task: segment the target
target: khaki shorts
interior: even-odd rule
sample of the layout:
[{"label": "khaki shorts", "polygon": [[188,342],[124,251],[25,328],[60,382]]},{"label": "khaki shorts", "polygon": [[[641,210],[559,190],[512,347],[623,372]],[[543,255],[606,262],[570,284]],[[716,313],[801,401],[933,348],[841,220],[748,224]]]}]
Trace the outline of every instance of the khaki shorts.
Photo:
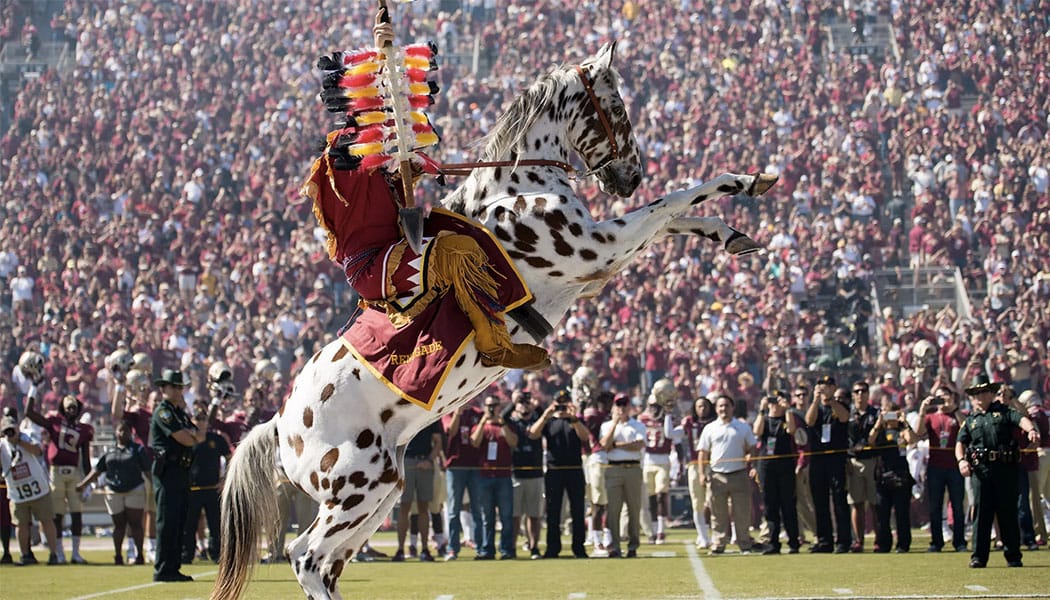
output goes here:
[{"label": "khaki shorts", "polygon": [[[447,492],[446,471],[436,467],[433,470],[434,474],[433,483],[433,495],[428,507],[428,512],[432,514],[442,513],[442,507],[447,500]],[[410,509],[410,515],[418,515],[418,503],[412,502]]]},{"label": "khaki shorts", "polygon": [[[432,500],[434,492],[434,479],[432,469],[436,468],[428,457],[423,459],[406,457],[404,472],[404,487],[401,497],[401,502],[411,502],[415,503],[422,502],[428,503]],[[417,466],[423,463],[430,463],[431,469],[422,469]]]},{"label": "khaki shorts", "polygon": [[147,512],[156,513],[156,499],[151,475],[145,475],[144,480],[145,503],[144,510]]},{"label": "khaki shorts", "polygon": [[668,493],[670,488],[670,464],[649,464],[644,467],[643,474],[647,492],[650,496],[655,494]]},{"label": "khaki shorts", "polygon": [[853,504],[874,504],[876,500],[875,475],[876,458],[860,459],[850,458],[847,470],[847,487],[848,503]]},{"label": "khaki shorts", "polygon": [[600,462],[595,455],[591,455],[588,459],[585,471],[587,483],[587,500],[593,505],[599,505],[603,506],[608,504],[605,482],[605,469],[607,465]]},{"label": "khaki shorts", "polygon": [[144,510],[146,503],[145,486],[141,485],[128,492],[114,492],[106,490],[104,497],[108,515],[115,515],[124,513],[126,509],[137,510]]},{"label": "khaki shorts", "polygon": [[513,479],[513,517],[542,517],[544,510],[544,477]]},{"label": "khaki shorts", "polygon": [[52,466],[50,471],[52,486],[52,493],[53,509],[55,514],[67,514],[81,512],[83,507],[80,492],[76,491],[76,486],[84,477],[79,467],[73,466]]},{"label": "khaki shorts", "polygon": [[53,520],[55,515],[54,510],[53,500],[50,493],[31,501],[16,504],[11,502],[11,512],[14,517],[15,523],[20,527],[30,525],[34,518],[40,522],[48,522]]}]

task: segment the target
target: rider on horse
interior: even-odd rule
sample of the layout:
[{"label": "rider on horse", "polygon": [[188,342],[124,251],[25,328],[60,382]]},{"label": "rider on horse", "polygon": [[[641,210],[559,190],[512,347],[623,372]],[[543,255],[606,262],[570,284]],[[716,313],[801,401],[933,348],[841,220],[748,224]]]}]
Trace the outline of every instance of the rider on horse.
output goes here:
[{"label": "rider on horse", "polygon": [[[314,200],[315,214],[328,233],[329,257],[342,265],[350,284],[359,294],[364,304],[387,311],[393,321],[398,318],[397,298],[418,284],[418,277],[397,278],[406,265],[416,266],[421,261],[405,240],[398,223],[399,208],[405,205],[405,197],[395,175],[381,167],[368,168],[345,154],[346,147],[338,145],[345,128],[328,133],[326,151],[314,162],[309,180],[302,191]],[[496,298],[499,285],[478,242],[470,236],[443,231],[425,242],[430,245],[428,262],[430,281],[438,294],[452,289],[455,299],[475,330],[475,344],[485,366],[541,370],[551,363],[547,351],[536,345],[512,343],[505,322],[505,309]],[[393,40],[393,28],[377,16],[374,32],[376,48],[382,48]],[[436,172],[433,163],[424,157],[424,170]],[[412,173],[413,178],[421,176],[417,166]]]}]

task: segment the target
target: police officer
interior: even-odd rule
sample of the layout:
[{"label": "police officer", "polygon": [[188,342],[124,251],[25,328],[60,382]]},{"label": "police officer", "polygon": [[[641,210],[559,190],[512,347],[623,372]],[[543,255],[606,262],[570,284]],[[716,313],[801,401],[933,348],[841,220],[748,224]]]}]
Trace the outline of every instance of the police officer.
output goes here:
[{"label": "police officer", "polygon": [[208,529],[207,554],[200,557],[209,558],[214,562],[218,561],[219,551],[221,468],[221,459],[230,459],[231,451],[225,437],[208,427],[215,413],[209,411],[209,405],[201,400],[194,403],[194,423],[199,431],[205,431],[205,441],[194,446],[192,453],[193,457],[190,469],[190,487],[186,520],[183,532],[183,552],[181,563],[186,564],[192,563],[195,553],[197,528],[202,510],[205,515]]},{"label": "police officer", "polygon": [[193,457],[192,447],[197,444],[206,441],[206,432],[195,427],[186,412],[183,388],[187,385],[180,370],[164,369],[160,378],[154,381],[162,398],[151,419],[150,428],[150,445],[155,451],[153,472],[157,509],[157,526],[158,548],[155,562],[154,581],[163,582],[192,581],[193,577],[180,573],[182,535],[187,513],[187,501],[189,493],[189,473]]},{"label": "police officer", "polygon": [[1020,427],[1032,443],[1039,443],[1039,432],[1027,417],[996,400],[995,395],[1001,384],[990,382],[986,374],[975,376],[971,386],[964,391],[971,397],[973,412],[962,425],[955,448],[955,454],[961,474],[965,477],[974,476],[975,516],[976,525],[973,536],[974,549],[969,566],[973,568],[985,568],[990,548],[990,536],[993,520],[998,517],[1000,535],[1004,546],[1004,556],[1009,567],[1021,567],[1020,535],[1016,510],[1018,494],[1018,467],[1020,452],[1014,437],[1015,429]]}]

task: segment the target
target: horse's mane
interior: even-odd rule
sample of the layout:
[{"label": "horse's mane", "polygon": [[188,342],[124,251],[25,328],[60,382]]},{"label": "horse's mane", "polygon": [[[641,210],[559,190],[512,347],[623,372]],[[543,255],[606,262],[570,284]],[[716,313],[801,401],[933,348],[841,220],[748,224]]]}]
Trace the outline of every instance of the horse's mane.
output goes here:
[{"label": "horse's mane", "polygon": [[576,74],[564,65],[556,68],[529,87],[526,92],[515,99],[505,113],[498,118],[491,131],[479,140],[479,144],[483,147],[482,160],[489,161],[498,160],[517,148],[525,142],[525,137],[540,116],[546,112],[557,93],[565,87]]}]

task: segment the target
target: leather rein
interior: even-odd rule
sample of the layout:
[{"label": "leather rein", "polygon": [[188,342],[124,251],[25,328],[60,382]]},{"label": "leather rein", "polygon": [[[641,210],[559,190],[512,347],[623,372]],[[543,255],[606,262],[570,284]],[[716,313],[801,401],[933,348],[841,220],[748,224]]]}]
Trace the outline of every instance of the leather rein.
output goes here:
[{"label": "leather rein", "polygon": [[[468,176],[474,169],[486,168],[527,166],[549,166],[561,169],[567,173],[578,172],[576,168],[567,162],[549,159],[523,159],[519,160],[488,161],[455,163],[441,163],[440,167],[443,174],[455,176]],[[601,106],[593,88],[592,82],[581,66],[576,66],[575,70],[580,78],[589,97],[591,105],[597,114],[604,130],[606,137],[612,148],[611,155],[597,166],[583,173],[582,176],[588,176],[600,170],[619,157],[619,149],[607,114]]]}]

